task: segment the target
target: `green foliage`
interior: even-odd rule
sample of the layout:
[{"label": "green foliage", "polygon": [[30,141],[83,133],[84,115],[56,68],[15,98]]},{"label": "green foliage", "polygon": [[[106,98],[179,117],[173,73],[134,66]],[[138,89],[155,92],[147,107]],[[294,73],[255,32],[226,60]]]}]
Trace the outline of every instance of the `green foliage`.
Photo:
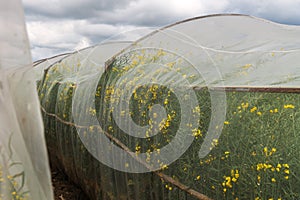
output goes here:
[{"label": "green foliage", "polygon": [[[200,114],[198,128],[189,130],[194,137],[194,141],[187,151],[177,160],[168,166],[161,162],[161,171],[181,183],[214,199],[300,199],[300,193],[300,144],[300,103],[298,94],[284,93],[238,92],[227,92],[227,115],[220,138],[213,141],[213,148],[205,158],[199,159],[198,153],[206,135],[211,118],[211,94],[219,92],[205,88],[195,91],[199,105],[193,108],[193,113]],[[89,154],[81,142],[72,119],[72,96],[77,85],[71,82],[60,83],[56,77],[60,74],[50,67],[39,87],[39,94],[43,109],[48,147],[55,158],[65,169],[68,175],[79,184],[95,199],[158,199],[193,199],[195,198],[170,183],[159,178],[155,173],[135,174],[120,172],[112,169],[102,164]],[[122,89],[115,86],[116,82],[129,70],[135,67],[138,62],[132,58],[133,62],[128,65],[129,60],[114,62],[102,76],[99,81],[95,95],[95,110],[91,107],[87,112],[97,117],[100,125],[103,130],[124,144],[133,152],[137,154],[144,152],[148,153],[150,160],[152,153],[159,153],[160,149],[171,141],[176,134],[182,117],[181,106],[173,90],[159,84],[143,85],[139,86],[131,96],[129,104],[131,117],[135,123],[141,126],[157,127],[158,134],[152,137],[148,136],[147,132],[139,134],[145,134],[146,138],[137,138],[129,135],[119,128],[113,118],[111,103],[115,101],[115,97],[122,94]],[[154,112],[151,117],[149,112],[155,103],[165,108],[166,117],[158,124],[153,124],[152,118],[156,117]],[[90,130],[86,137],[93,137],[93,134],[100,134],[97,127],[86,127]],[[187,123],[186,130],[191,129]]]}]

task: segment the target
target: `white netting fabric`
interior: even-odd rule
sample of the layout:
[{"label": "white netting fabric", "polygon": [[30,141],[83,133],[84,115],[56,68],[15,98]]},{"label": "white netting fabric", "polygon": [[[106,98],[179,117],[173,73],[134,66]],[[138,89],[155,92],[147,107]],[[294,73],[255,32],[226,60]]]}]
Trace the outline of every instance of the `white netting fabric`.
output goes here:
[{"label": "white netting fabric", "polygon": [[21,2],[13,0],[14,1],[1,1],[0,4],[0,103],[0,148],[1,155],[0,162],[0,199],[53,199],[48,158],[44,138],[43,126],[38,98],[36,90],[36,83],[33,74],[30,51],[26,32],[25,28],[23,12]]},{"label": "white netting fabric", "polygon": [[298,94],[289,93],[299,91],[300,27],[280,25],[252,17],[237,15],[217,15],[191,19],[174,24],[158,30],[132,43],[122,43],[118,42],[106,43],[74,53],[47,67],[38,88],[43,111],[48,147],[54,160],[94,199],[176,199],[267,199],[272,198],[294,199],[299,197],[299,177],[297,173],[300,169],[299,157],[300,150],[298,146],[300,125]]}]

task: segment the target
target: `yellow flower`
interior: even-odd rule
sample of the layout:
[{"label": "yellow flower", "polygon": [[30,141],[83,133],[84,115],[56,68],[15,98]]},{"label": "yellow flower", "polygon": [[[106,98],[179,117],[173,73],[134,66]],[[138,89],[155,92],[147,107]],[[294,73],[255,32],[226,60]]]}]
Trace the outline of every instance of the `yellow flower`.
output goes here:
[{"label": "yellow flower", "polygon": [[288,168],[289,168],[289,165],[287,164],[283,164],[283,167]]},{"label": "yellow flower", "polygon": [[226,125],[229,125],[231,123],[228,121],[224,121],[225,126]]},{"label": "yellow flower", "polygon": [[259,183],[261,180],[261,178],[258,174],[257,179]]},{"label": "yellow flower", "polygon": [[202,136],[201,130],[197,129],[193,129],[193,136],[195,137]]},{"label": "yellow flower", "polygon": [[138,61],[137,60],[133,60],[131,64],[133,66],[137,65],[138,63]]},{"label": "yellow flower", "polygon": [[279,172],[280,170],[280,168],[276,167],[276,171]]},{"label": "yellow flower", "polygon": [[263,114],[260,112],[261,111],[257,112],[257,115],[261,116]]},{"label": "yellow flower", "polygon": [[187,127],[191,127],[194,126],[190,123],[187,123],[186,125]]},{"label": "yellow flower", "polygon": [[166,105],[169,103],[167,98],[166,100],[165,98],[164,103]]},{"label": "yellow flower", "polygon": [[231,172],[231,176],[234,176],[235,172],[232,168]]},{"label": "yellow flower", "polygon": [[96,114],[96,109],[90,108],[89,112],[90,112],[91,115],[95,116]]},{"label": "yellow flower", "polygon": [[113,126],[109,126],[108,129],[109,131],[113,131]]},{"label": "yellow flower", "polygon": [[163,56],[167,53],[161,49],[159,49],[159,52],[158,50],[157,55],[158,57]]},{"label": "yellow flower", "polygon": [[196,180],[200,180],[201,176],[199,174],[196,178]]},{"label": "yellow flower", "polygon": [[269,169],[273,167],[272,166],[271,164],[263,164],[263,165],[265,169]]},{"label": "yellow flower", "polygon": [[226,158],[228,158],[230,153],[229,151],[225,151],[224,153]]},{"label": "yellow flower", "polygon": [[284,171],[286,174],[290,174],[290,173],[289,169],[285,169]]},{"label": "yellow flower", "polygon": [[235,176],[236,179],[239,178],[239,173],[236,173]]},{"label": "yellow flower", "polygon": [[289,176],[287,176],[283,177],[287,180],[289,179]]},{"label": "yellow flower", "polygon": [[[270,156],[274,153],[276,152],[276,148],[272,148],[268,155]],[[265,152],[266,154],[267,156],[267,152]]]},{"label": "yellow flower", "polygon": [[251,108],[250,111],[252,113],[256,111],[257,109],[256,105],[255,107]]},{"label": "yellow flower", "polygon": [[171,68],[175,65],[175,62],[169,62],[171,63],[167,63],[166,65]]},{"label": "yellow flower", "polygon": [[194,108],[196,109],[193,109],[193,113],[200,113],[200,106],[199,105]]},{"label": "yellow flower", "polygon": [[218,139],[213,139],[212,145],[215,147],[218,145]]},{"label": "yellow flower", "polygon": [[138,153],[141,149],[141,146],[137,145],[135,148],[135,149]]},{"label": "yellow flower", "polygon": [[[167,129],[170,125],[170,121],[172,120],[167,120],[169,119],[163,121],[159,124],[159,128],[160,130],[163,129]],[[166,133],[168,132],[163,132]]]},{"label": "yellow flower", "polygon": [[153,113],[153,118],[157,118],[157,113]]},{"label": "yellow flower", "polygon": [[277,165],[277,168],[281,168],[282,166],[279,162]]},{"label": "yellow flower", "polygon": [[275,183],[277,181],[275,180],[277,179],[273,178],[270,180]]},{"label": "yellow flower", "polygon": [[256,169],[257,167],[257,171],[258,171],[264,168],[264,165],[262,163],[258,163]]},{"label": "yellow flower", "polygon": [[[231,179],[231,177],[225,177],[225,182],[224,182],[227,187],[232,188]],[[224,185],[223,184],[223,186],[224,186]]]},{"label": "yellow flower", "polygon": [[247,69],[251,67],[253,65],[251,64],[244,64],[246,65],[242,66],[243,69]]},{"label": "yellow flower", "polygon": [[274,172],[275,170],[274,166],[273,168],[272,166],[271,171]]},{"label": "yellow flower", "polygon": [[90,133],[91,132],[94,130],[94,126],[90,126],[89,129]]},{"label": "yellow flower", "polygon": [[160,149],[156,149],[158,155],[159,153],[160,155]]},{"label": "yellow flower", "polygon": [[245,109],[249,107],[249,103],[243,103],[241,104],[242,108],[244,108]]},{"label": "yellow flower", "polygon": [[124,110],[120,112],[120,115],[123,116],[125,115],[125,111]]},{"label": "yellow flower", "polygon": [[295,106],[291,104],[288,104],[283,106],[285,107],[283,108],[288,109],[289,108],[294,109],[295,107]]},{"label": "yellow flower", "polygon": [[165,163],[164,165],[162,165],[161,169],[163,170],[168,169],[168,167]]}]

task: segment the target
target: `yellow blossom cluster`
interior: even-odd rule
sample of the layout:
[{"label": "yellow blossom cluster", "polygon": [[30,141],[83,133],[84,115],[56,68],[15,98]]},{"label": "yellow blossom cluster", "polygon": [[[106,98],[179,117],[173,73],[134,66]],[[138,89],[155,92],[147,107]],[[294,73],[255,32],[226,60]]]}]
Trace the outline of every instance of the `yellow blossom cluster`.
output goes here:
[{"label": "yellow blossom cluster", "polygon": [[295,107],[295,106],[291,104],[288,104],[284,105],[284,108],[287,109],[294,109]]},{"label": "yellow blossom cluster", "polygon": [[20,188],[19,184],[18,183],[15,179],[15,177],[10,175],[4,175],[3,170],[1,164],[0,166],[0,189],[3,189],[8,186],[11,191],[11,193],[5,195],[5,194],[1,192],[0,195],[0,200],[4,199],[3,200],[8,198],[9,197],[6,195],[10,195],[12,200],[27,200],[28,198],[26,192],[25,194],[21,194],[14,188]]},{"label": "yellow blossom cluster", "polygon": [[232,169],[230,175],[231,176],[226,176],[222,177],[224,178],[224,180],[222,184],[223,188],[223,192],[226,193],[228,189],[232,188],[234,183],[236,183],[238,180],[240,176],[239,171],[238,169]]}]

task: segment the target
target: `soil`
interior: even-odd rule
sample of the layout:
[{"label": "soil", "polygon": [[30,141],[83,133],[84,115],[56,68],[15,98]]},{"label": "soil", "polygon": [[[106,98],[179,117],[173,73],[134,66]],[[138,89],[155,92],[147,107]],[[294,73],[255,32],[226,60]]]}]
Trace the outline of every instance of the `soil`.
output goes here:
[{"label": "soil", "polygon": [[71,181],[68,178],[63,172],[58,169],[53,169],[52,167],[51,171],[52,179],[52,183],[54,192],[55,200],[89,200],[89,199],[82,190]]}]

